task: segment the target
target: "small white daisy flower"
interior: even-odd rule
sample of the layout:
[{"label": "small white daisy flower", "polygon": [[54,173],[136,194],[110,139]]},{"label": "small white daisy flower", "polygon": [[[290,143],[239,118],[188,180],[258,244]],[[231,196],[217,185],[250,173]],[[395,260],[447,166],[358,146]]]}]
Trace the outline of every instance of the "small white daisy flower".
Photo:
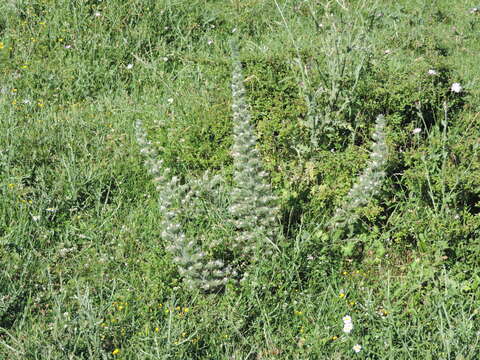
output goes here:
[{"label": "small white daisy flower", "polygon": [[166,62],[169,60],[168,57],[163,57],[163,61]]},{"label": "small white daisy flower", "polygon": [[459,84],[461,83],[453,83],[451,87],[451,91],[456,93],[460,93],[463,89],[461,85]]},{"label": "small white daisy flower", "polygon": [[131,69],[133,68],[133,64],[129,63],[131,64],[129,64],[125,67],[130,70]]},{"label": "small white daisy flower", "polygon": [[418,134],[423,130],[420,128],[415,128],[412,132],[414,135]]},{"label": "small white daisy flower", "polygon": [[438,71],[436,71],[432,69],[430,69],[429,71],[428,69],[428,74],[432,76],[439,74],[436,72]]},{"label": "small white daisy flower", "polygon": [[359,353],[361,351],[362,347],[361,345],[357,344],[353,346],[353,350],[355,353]]},{"label": "small white daisy flower", "polygon": [[171,98],[167,99],[167,102],[170,104],[172,104],[174,100],[172,99],[174,98]]}]

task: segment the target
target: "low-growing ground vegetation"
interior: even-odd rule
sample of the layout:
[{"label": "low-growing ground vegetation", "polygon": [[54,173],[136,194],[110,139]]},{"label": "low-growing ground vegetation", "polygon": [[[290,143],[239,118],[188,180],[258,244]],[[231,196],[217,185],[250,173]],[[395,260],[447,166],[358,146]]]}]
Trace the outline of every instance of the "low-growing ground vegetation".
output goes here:
[{"label": "low-growing ground vegetation", "polygon": [[[0,3],[0,329],[0,359],[457,359],[477,359],[480,348],[480,100],[478,64],[480,12],[471,1],[381,0],[332,1],[254,0],[136,0],[124,1],[8,0]],[[145,153],[160,164],[155,173],[145,160]],[[247,118],[252,127],[238,127]],[[232,42],[239,46],[232,59]],[[249,166],[258,176],[247,177]]]}]

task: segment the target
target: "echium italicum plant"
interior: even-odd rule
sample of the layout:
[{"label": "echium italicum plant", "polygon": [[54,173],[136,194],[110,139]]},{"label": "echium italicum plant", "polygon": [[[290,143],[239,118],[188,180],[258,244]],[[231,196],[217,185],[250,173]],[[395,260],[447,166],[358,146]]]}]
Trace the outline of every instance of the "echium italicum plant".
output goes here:
[{"label": "echium italicum plant", "polygon": [[202,236],[192,240],[185,232],[185,221],[195,215],[191,211],[202,211],[194,203],[207,193],[214,194],[214,189],[221,185],[223,180],[218,177],[205,176],[185,184],[180,184],[180,179],[172,174],[172,170],[165,166],[163,160],[158,158],[158,153],[147,139],[145,132],[140,121],[136,121],[136,132],[137,140],[146,159],[145,163],[157,186],[162,217],[160,224],[162,228],[162,238],[167,244],[166,248],[171,254],[187,287],[210,291],[223,287],[229,279],[233,279],[237,274],[235,266],[249,264],[271,252],[275,247],[275,242],[280,233],[279,229],[277,200],[273,193],[268,180],[268,175],[263,169],[259,151],[256,147],[256,138],[245,99],[242,71],[236,48],[233,46],[234,61],[232,83],[234,138],[232,153],[234,164],[234,185],[229,195],[228,222],[231,226],[234,239],[225,239],[224,244],[231,249],[235,258],[228,264],[208,256],[202,247]]},{"label": "echium italicum plant", "polygon": [[[360,176],[347,195],[343,205],[335,210],[333,216],[328,223],[329,230],[333,233],[341,234],[343,236],[350,237],[353,231],[353,227],[358,220],[358,209],[368,203],[372,197],[377,194],[382,184],[386,174],[384,170],[388,156],[388,149],[385,136],[385,119],[383,115],[379,115],[376,120],[375,130],[373,136],[374,143],[373,143],[368,166]],[[346,230],[350,232],[345,234]]]}]

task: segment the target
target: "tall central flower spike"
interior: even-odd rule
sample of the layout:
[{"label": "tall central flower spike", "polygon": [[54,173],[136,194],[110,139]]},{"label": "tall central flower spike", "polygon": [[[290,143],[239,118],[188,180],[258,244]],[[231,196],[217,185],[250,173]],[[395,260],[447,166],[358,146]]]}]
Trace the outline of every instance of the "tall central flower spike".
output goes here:
[{"label": "tall central flower spike", "polygon": [[269,252],[267,248],[271,248],[268,244],[275,246],[275,240],[279,229],[277,199],[274,195],[268,180],[268,175],[263,169],[259,151],[256,147],[257,140],[251,120],[250,114],[245,100],[246,94],[243,81],[242,66],[240,62],[237,48],[232,44],[233,60],[232,89],[233,103],[232,107],[233,113],[233,124],[234,142],[232,153],[234,164],[234,175],[235,187],[232,193],[232,204],[230,208],[231,215],[234,219],[234,225],[238,233],[236,246],[241,248],[246,256],[259,255],[260,248]]}]

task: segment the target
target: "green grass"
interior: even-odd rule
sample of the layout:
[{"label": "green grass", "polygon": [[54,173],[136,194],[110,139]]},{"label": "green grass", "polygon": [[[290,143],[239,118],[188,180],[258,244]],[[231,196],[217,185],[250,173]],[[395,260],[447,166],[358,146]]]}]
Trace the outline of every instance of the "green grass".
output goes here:
[{"label": "green grass", "polygon": [[[478,64],[480,14],[468,11],[476,4],[466,0],[332,1],[327,9],[313,1],[266,0],[230,1],[137,0],[123,1],[7,0],[0,5],[0,281],[0,359],[42,359],[476,359],[480,345],[480,246],[479,73]],[[155,146],[161,149],[165,161],[181,178],[197,177],[206,170],[232,178],[231,66],[229,41],[238,35],[247,92],[266,170],[280,201],[285,239],[276,255],[249,268],[251,281],[229,285],[220,293],[204,294],[186,290],[161,237],[160,214],[156,189],[143,165],[134,133],[134,120],[142,120]],[[357,212],[361,221],[352,230],[357,243],[351,254],[333,241],[324,227],[366,165],[376,116],[385,113],[389,151],[386,180],[379,194]],[[331,115],[333,120],[319,131],[308,124],[305,93],[321,85],[325,91],[318,99],[318,109]],[[222,213],[211,211],[188,229],[203,235],[221,236]],[[351,315],[355,329],[349,334],[342,333],[342,316]],[[355,68],[363,55],[366,59],[354,88]],[[328,98],[337,85],[342,91],[334,105]],[[455,81],[464,87],[460,94],[449,91]],[[308,66],[303,79],[298,62]],[[343,74],[337,69],[343,58],[346,62]],[[363,347],[359,354],[351,350],[356,343]],[[340,46],[331,55],[334,39]],[[427,75],[430,68],[438,72],[437,76]]]}]

